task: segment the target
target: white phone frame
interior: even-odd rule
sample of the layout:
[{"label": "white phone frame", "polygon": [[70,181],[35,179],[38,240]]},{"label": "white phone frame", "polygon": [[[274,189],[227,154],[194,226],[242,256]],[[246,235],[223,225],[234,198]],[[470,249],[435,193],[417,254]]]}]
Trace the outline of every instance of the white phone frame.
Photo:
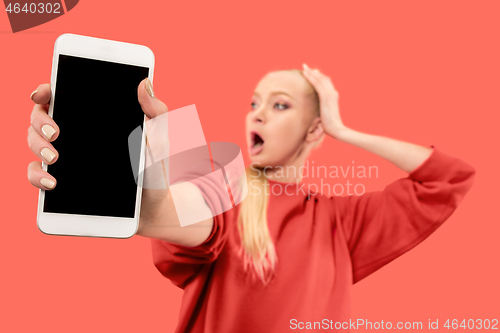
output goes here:
[{"label": "white phone frame", "polygon": [[[40,189],[38,205],[37,226],[41,232],[51,235],[61,235],[110,238],[130,238],[138,231],[142,195],[143,175],[145,160],[145,116],[143,123],[140,160],[137,183],[136,202],[134,218],[113,217],[55,213],[47,213],[42,211],[45,197],[45,190]],[[51,118],[53,114],[53,107],[55,102],[55,92],[59,55],[61,54],[125,64],[140,66],[149,68],[148,78],[152,81],[155,61],[153,51],[146,46],[67,33],[59,36],[55,42],[52,66],[51,81],[51,101],[48,113]],[[42,161],[42,168],[47,172],[47,164]]]}]

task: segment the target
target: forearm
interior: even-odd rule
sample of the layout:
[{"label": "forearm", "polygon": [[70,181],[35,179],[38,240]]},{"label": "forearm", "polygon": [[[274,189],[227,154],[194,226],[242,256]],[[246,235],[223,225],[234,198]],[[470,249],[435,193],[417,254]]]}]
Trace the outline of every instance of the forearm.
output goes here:
[{"label": "forearm", "polygon": [[[145,237],[158,239],[172,243],[190,247],[199,245],[207,239],[211,232],[214,224],[213,218],[212,218],[182,227],[177,214],[172,194],[169,190],[143,190],[143,198],[140,217],[139,228],[136,234]],[[182,190],[177,192],[177,205],[190,207],[188,209],[195,209],[200,212],[204,216],[210,215],[209,209],[198,189],[189,183],[182,184]]]},{"label": "forearm", "polygon": [[420,165],[431,155],[433,149],[431,148],[393,139],[386,137],[368,134],[356,131],[349,128],[346,128],[336,134],[336,139],[342,142],[350,144],[366,150],[375,154],[387,160],[399,168],[409,173],[416,169]]}]

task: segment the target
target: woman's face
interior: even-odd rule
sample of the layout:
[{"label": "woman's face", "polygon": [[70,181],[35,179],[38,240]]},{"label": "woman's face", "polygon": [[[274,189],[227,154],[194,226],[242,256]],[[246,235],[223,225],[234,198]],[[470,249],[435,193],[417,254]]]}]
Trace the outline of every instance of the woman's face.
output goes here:
[{"label": "woman's face", "polygon": [[314,112],[314,106],[310,94],[314,92],[313,88],[300,73],[291,71],[269,72],[258,84],[252,98],[251,108],[246,118],[246,131],[248,146],[248,150],[252,163],[257,163],[261,167],[283,167],[293,164],[307,143],[306,138],[308,130],[313,120],[317,116]]}]

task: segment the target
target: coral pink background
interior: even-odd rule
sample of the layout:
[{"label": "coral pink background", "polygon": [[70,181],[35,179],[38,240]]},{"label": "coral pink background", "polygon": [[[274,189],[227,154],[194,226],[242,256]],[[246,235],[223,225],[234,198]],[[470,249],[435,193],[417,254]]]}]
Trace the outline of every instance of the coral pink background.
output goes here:
[{"label": "coral pink background", "polygon": [[[157,272],[152,262],[149,239],[139,237],[123,240],[47,236],[41,233],[36,226],[38,191],[27,180],[27,165],[35,158],[28,148],[26,137],[33,105],[28,96],[40,84],[50,80],[53,47],[57,36],[66,32],[147,45],[156,54],[155,92],[172,110],[195,103],[208,141],[229,141],[237,143],[246,151],[244,120],[255,85],[266,72],[281,68],[300,68],[303,62],[329,75],[340,94],[341,115],[346,125],[357,130],[438,148],[473,165],[477,171],[475,184],[458,209],[442,227],[426,241],[384,268],[352,287],[352,317],[376,321],[423,321],[439,319],[440,325],[447,319],[498,319],[500,232],[497,159],[499,136],[500,19],[500,3],[492,0],[476,2],[440,1],[252,1],[139,1],[135,2],[82,0],[72,11],[48,23],[20,33],[12,34],[5,12],[0,13],[0,68],[2,171],[0,254],[2,266],[0,277],[0,332],[172,332],[176,327],[182,292]],[[321,148],[310,158],[321,165],[378,165],[380,178],[364,180],[367,191],[378,190],[406,174],[381,158],[357,148],[327,138]],[[82,178],[82,186],[92,181]]]}]

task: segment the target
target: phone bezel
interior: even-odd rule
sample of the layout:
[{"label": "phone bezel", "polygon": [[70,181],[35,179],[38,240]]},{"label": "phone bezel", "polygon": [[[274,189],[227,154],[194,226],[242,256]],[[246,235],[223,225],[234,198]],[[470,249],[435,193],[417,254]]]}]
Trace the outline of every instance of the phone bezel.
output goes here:
[{"label": "phone bezel", "polygon": [[[142,134],[140,160],[137,183],[136,202],[134,218],[113,217],[55,213],[42,212],[45,198],[45,190],[40,189],[38,205],[37,226],[41,232],[51,235],[60,235],[113,238],[130,238],[138,231],[142,195],[143,173],[145,161],[145,130]],[[53,106],[55,102],[55,92],[59,55],[62,54],[99,60],[145,67],[149,68],[148,77],[153,82],[154,60],[154,55],[151,49],[142,45],[67,33],[59,36],[55,41],[52,65],[51,80],[51,101],[48,113],[51,118],[53,114]],[[47,172],[47,164],[42,161],[42,168]],[[145,116],[143,122],[143,129],[145,129]]]}]

